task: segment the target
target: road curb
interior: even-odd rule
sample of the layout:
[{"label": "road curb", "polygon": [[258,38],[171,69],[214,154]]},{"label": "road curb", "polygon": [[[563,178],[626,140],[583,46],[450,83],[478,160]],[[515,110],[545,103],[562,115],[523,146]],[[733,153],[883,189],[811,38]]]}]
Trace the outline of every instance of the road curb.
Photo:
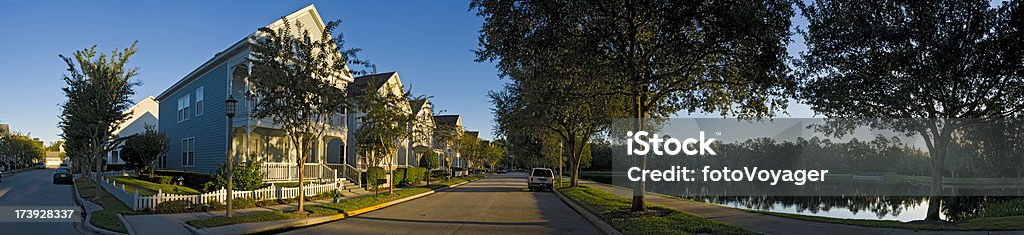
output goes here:
[{"label": "road curb", "polygon": [[599,217],[576,203],[562,194],[556,189],[552,190],[556,195],[560,199],[569,206],[575,211],[581,215],[588,221],[600,230],[605,234],[610,235],[622,235],[622,233],[616,229]]},{"label": "road curb", "polygon": [[[88,230],[99,234],[110,235],[124,235],[126,234],[112,231],[97,227],[90,223],[93,212],[100,210],[96,210],[91,212],[86,209],[85,204],[90,202],[85,201],[81,196],[77,186],[77,181],[74,179],[72,179],[72,185],[74,189],[76,200],[75,199],[76,204],[82,208],[86,215],[82,223],[84,227]],[[118,213],[119,219],[120,217],[123,224],[124,222],[126,227],[131,231],[130,227]],[[97,188],[98,191],[103,189]],[[101,208],[101,205],[96,205]]]},{"label": "road curb", "polygon": [[254,228],[230,231],[213,231],[214,229],[219,230],[226,230],[231,225],[209,228],[196,228],[185,223],[182,224],[194,235],[210,235],[214,234],[221,235],[246,234],[260,233],[265,232],[284,229],[310,226],[335,221],[385,208],[394,205],[420,198],[439,192],[447,191],[466,184],[480,179],[476,179],[456,184],[443,188],[435,189],[407,197],[355,210],[348,213],[342,213],[335,215],[307,218],[303,218],[280,221],[266,221],[257,223],[265,223],[278,222],[280,223]]}]

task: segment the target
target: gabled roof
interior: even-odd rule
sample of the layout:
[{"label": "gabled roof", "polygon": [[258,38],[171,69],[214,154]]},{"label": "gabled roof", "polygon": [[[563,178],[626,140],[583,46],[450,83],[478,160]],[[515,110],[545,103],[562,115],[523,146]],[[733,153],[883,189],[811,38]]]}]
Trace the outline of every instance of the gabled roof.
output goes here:
[{"label": "gabled roof", "polygon": [[[235,43],[227,49],[217,53],[210,59],[188,74],[183,78],[164,91],[155,98],[158,100],[163,100],[173,93],[214,68],[218,65],[225,62],[229,59],[250,46],[250,37],[256,34],[256,29],[253,32]],[[312,18],[313,24],[318,30],[324,30],[325,24],[314,5],[309,5],[284,17],[293,23],[302,17],[308,15]],[[283,24],[283,20],[279,18],[272,23],[264,27],[276,28]],[[319,35],[319,33],[311,33],[311,35]]]},{"label": "gabled roof", "polygon": [[434,118],[436,123],[440,124],[441,125],[458,125],[460,120],[460,115],[435,115]]},{"label": "gabled roof", "polygon": [[464,133],[467,135],[472,137],[475,138],[479,139],[479,132],[477,131],[465,131]]},{"label": "gabled roof", "polygon": [[354,78],[352,85],[353,91],[355,95],[362,95],[365,90],[369,88],[370,89],[379,90],[386,84],[388,80],[397,75],[397,71],[388,72],[375,74],[366,75]]},{"label": "gabled roof", "polygon": [[428,103],[426,99],[414,99],[409,101],[410,105],[413,114],[418,114],[422,109],[428,105]]}]

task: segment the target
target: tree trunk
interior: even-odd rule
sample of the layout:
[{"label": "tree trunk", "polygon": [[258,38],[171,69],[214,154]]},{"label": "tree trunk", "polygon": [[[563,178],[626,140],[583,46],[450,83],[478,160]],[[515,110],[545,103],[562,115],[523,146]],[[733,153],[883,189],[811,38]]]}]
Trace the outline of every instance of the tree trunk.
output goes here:
[{"label": "tree trunk", "polygon": [[388,166],[389,172],[388,178],[389,186],[389,195],[391,195],[393,194],[393,190],[396,185],[396,182],[394,182],[394,177],[393,173],[394,173],[393,169],[393,165],[389,162]]},{"label": "tree trunk", "polygon": [[[632,200],[631,211],[637,212],[645,210],[644,193],[645,195],[645,182],[641,180],[633,182],[634,186]],[[637,132],[643,130],[645,114],[644,114],[640,95],[634,95],[634,100],[636,107],[636,117],[634,128]],[[643,155],[634,157],[634,164],[639,163],[641,170],[646,170],[646,155]],[[631,139],[626,141],[632,141]]]},{"label": "tree trunk", "polygon": [[298,177],[299,183],[298,190],[299,188],[298,203],[298,207],[296,212],[300,214],[305,214],[304,207],[304,168],[305,162],[304,151],[300,150],[299,154],[298,165]]},{"label": "tree trunk", "polygon": [[103,153],[102,148],[103,147],[94,147],[93,155],[95,160],[95,179],[97,183],[101,180],[102,170],[102,163],[103,157],[101,153]]},{"label": "tree trunk", "polygon": [[943,180],[944,158],[946,154],[946,147],[948,146],[950,138],[941,134],[935,137],[934,149],[930,151],[932,176],[931,187],[929,195],[929,205],[927,211],[927,215],[925,220],[932,221],[937,221],[941,220],[940,215],[941,202],[942,184]]}]

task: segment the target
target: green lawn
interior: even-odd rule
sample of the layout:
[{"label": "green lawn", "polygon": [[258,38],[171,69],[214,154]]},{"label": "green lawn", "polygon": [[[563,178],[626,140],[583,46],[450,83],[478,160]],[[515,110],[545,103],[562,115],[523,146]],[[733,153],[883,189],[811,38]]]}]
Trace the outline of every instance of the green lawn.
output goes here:
[{"label": "green lawn", "polygon": [[[278,183],[273,183],[275,186],[280,187],[294,188],[299,186],[299,183],[297,182],[282,182]],[[310,182],[306,182],[306,185],[310,184],[308,183]]]},{"label": "green lawn", "polygon": [[93,213],[89,221],[92,225],[109,230],[123,233],[127,233],[126,227],[117,216],[117,214],[131,212],[131,209],[103,190],[98,190],[90,180],[82,178],[75,180],[83,197],[102,206],[104,209]]},{"label": "green lawn", "polygon": [[278,211],[268,211],[264,212],[260,212],[242,215],[237,215],[230,219],[220,216],[206,219],[187,221],[188,224],[197,228],[203,228],[223,226],[227,225],[245,223],[250,223],[268,221],[300,218],[304,217],[302,215]]},{"label": "green lawn", "polygon": [[701,233],[720,234],[756,234],[737,227],[697,216],[692,214],[654,205],[650,205],[647,211],[642,213],[629,212],[631,202],[629,198],[621,197],[605,192],[582,186],[574,188],[563,188],[559,191],[591,212],[597,215],[624,234],[697,234]]},{"label": "green lawn", "polygon": [[160,184],[147,181],[124,176],[114,176],[109,178],[117,182],[120,188],[120,184],[125,184],[127,193],[134,193],[137,191],[139,195],[148,196],[155,195],[160,190],[165,193],[171,194],[192,195],[199,194],[199,191],[188,187],[176,185],[164,184]]},{"label": "green lawn", "polygon": [[409,188],[397,189],[391,195],[384,192],[377,195],[370,195],[354,198],[335,204],[323,204],[314,206],[333,210],[337,212],[346,212],[364,208],[383,203],[396,200],[425,192],[431,191],[431,189],[422,187],[413,187]]},{"label": "green lawn", "polygon": [[[455,184],[480,178],[476,176],[472,176],[455,179],[449,182],[441,182],[425,186],[395,189],[393,194],[388,194],[383,190],[377,195],[370,195],[359,197],[349,199],[336,204],[327,203],[329,204],[309,205],[305,206],[304,210],[311,213],[309,216],[325,216],[348,212],[407,197],[430,191],[434,189],[444,188]],[[205,219],[188,221],[187,223],[198,228],[203,228],[223,226],[235,224],[282,220],[300,218],[305,216],[289,212],[273,211],[268,211],[235,216],[231,220],[224,217],[216,217]]]}]

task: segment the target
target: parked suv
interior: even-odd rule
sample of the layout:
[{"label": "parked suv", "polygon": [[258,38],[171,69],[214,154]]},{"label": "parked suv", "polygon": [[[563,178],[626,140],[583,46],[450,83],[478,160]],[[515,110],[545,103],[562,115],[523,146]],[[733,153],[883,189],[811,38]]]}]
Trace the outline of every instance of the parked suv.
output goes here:
[{"label": "parked suv", "polygon": [[530,191],[537,191],[543,189],[550,191],[552,190],[554,180],[552,170],[547,168],[533,168],[528,179],[528,187]]}]

